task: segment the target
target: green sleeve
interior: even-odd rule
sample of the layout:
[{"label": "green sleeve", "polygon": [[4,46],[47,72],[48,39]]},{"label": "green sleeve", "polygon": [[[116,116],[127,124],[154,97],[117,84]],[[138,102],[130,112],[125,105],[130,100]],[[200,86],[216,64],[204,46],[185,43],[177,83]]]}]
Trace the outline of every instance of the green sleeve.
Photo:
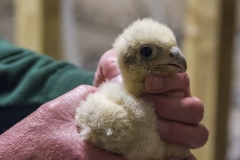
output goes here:
[{"label": "green sleeve", "polygon": [[59,62],[52,59],[46,56],[41,55],[29,50],[24,49],[14,46],[0,38],[0,133],[6,130],[19,121],[31,113],[44,103],[53,99],[57,97],[82,84],[92,84],[94,74],[91,72],[85,71],[69,63],[65,62]]}]

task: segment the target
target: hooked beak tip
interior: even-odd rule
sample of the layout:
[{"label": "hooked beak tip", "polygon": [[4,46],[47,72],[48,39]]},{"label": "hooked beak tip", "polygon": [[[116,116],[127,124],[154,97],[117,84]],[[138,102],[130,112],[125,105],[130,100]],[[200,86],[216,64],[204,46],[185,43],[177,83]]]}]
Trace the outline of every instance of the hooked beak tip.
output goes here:
[{"label": "hooked beak tip", "polygon": [[177,68],[179,68],[177,72],[185,72],[187,69],[187,65],[186,60],[183,55],[181,51],[178,47],[175,46],[171,48],[170,51],[169,55],[170,59],[170,61],[174,64],[172,65],[176,65]]}]

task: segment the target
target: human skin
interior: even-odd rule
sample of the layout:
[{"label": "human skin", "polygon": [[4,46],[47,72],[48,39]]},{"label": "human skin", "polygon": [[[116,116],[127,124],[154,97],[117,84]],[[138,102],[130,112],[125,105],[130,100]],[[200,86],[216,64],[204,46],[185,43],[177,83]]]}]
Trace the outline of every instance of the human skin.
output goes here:
[{"label": "human skin", "polygon": [[[5,132],[0,137],[0,159],[47,159],[59,159],[68,160],[72,159],[87,160],[122,160],[123,158],[119,155],[109,153],[88,143],[81,141],[78,134],[79,130],[76,125],[74,117],[76,107],[78,107],[80,102],[84,100],[88,94],[97,91],[97,87],[81,85],[73,90],[43,105],[30,115]],[[186,73],[182,74],[176,74],[168,77],[162,78],[151,75],[146,79],[146,88],[149,93],[143,97],[148,101],[154,101],[155,110],[159,120],[157,128],[162,140],[185,146],[191,148],[198,148],[202,146],[206,143],[208,136],[208,131],[203,125],[199,124],[203,116],[203,106],[199,99],[191,96],[189,90],[189,79]],[[99,63],[99,65],[95,75],[94,85],[97,86],[107,79],[111,79],[115,77],[115,81],[121,81],[116,65],[114,51],[110,50],[103,55]],[[183,93],[184,97],[175,96],[166,97],[163,93],[171,91],[175,91]],[[192,160],[196,158],[193,155],[186,160]],[[176,160],[178,159],[171,158],[167,160]]]}]

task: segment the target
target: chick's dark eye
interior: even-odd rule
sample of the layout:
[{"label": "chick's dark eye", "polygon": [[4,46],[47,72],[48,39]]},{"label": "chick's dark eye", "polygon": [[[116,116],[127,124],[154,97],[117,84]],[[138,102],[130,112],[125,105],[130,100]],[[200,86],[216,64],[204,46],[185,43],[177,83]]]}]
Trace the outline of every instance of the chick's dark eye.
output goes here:
[{"label": "chick's dark eye", "polygon": [[149,47],[144,47],[142,48],[141,48],[140,52],[143,57],[147,58],[151,56],[152,54],[152,49]]}]

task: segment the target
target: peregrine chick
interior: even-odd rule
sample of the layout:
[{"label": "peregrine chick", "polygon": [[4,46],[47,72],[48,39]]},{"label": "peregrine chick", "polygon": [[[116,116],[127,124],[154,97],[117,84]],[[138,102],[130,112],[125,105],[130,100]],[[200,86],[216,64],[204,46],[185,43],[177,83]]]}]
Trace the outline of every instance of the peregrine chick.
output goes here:
[{"label": "peregrine chick", "polygon": [[161,24],[156,21],[149,18],[141,19],[134,22],[128,27],[118,36],[113,44],[113,46],[117,54],[118,66],[122,76],[123,83],[119,83],[108,81],[102,84],[97,92],[90,94],[79,106],[76,110],[76,114],[75,118],[80,130],[80,138],[108,151],[119,154],[130,160],[141,160],[164,159],[167,157],[176,157],[184,159],[190,155],[190,150],[184,147],[171,144],[162,141],[156,130],[157,118],[152,104],[143,100],[141,97],[146,91],[144,86],[147,75],[152,74],[164,76],[174,73],[178,73],[185,72],[187,67],[186,61],[177,45],[175,37],[172,31],[166,26]]}]

